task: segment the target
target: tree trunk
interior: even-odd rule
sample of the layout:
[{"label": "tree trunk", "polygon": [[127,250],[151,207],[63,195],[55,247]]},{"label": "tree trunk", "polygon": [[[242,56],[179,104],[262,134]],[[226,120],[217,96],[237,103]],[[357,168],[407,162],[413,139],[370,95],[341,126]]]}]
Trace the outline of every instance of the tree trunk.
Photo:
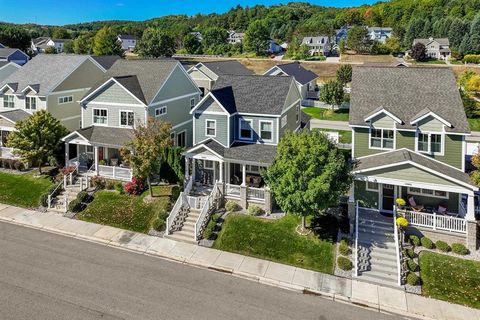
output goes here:
[{"label": "tree trunk", "polygon": [[150,193],[150,196],[153,197],[153,192],[151,184],[150,175],[147,177],[147,181]]},{"label": "tree trunk", "polygon": [[305,216],[302,215],[302,231],[305,231],[306,229],[306,221]]}]

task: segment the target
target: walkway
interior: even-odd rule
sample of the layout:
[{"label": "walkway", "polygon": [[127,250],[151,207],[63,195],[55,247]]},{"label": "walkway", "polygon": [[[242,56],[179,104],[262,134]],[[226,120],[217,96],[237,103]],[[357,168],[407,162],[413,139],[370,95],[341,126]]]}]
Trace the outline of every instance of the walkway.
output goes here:
[{"label": "walkway", "polygon": [[434,319],[448,320],[473,319],[480,319],[480,310],[473,309],[408,293],[396,289],[354,280],[347,279],[259,259],[202,247],[195,245],[128,231],[116,228],[66,218],[56,214],[38,212],[0,204],[0,221],[4,221],[60,234],[78,239],[86,240],[147,255],[157,256],[181,263],[217,271],[266,284],[300,292],[311,292],[338,301],[363,305],[381,311],[412,315],[421,315]]},{"label": "walkway", "polygon": [[348,122],[344,121],[339,121],[321,120],[313,118],[310,121],[310,128],[313,129],[317,129],[315,128],[322,129],[340,130],[345,131],[351,131],[351,129],[349,126]]}]

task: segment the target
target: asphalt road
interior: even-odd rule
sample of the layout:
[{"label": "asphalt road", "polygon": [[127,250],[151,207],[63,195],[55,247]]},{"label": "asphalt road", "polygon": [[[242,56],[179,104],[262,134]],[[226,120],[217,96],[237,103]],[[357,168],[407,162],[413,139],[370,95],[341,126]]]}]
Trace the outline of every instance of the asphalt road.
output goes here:
[{"label": "asphalt road", "polygon": [[395,317],[314,296],[305,295],[264,285],[232,276],[133,253],[45,232],[4,223],[0,223],[0,320],[17,319],[141,319],[276,319],[329,319],[397,319]]}]

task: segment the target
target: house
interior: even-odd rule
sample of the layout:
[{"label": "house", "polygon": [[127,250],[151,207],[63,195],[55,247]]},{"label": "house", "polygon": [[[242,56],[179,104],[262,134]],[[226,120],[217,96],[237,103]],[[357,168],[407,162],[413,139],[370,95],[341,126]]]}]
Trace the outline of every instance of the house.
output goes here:
[{"label": "house", "polygon": [[254,71],[252,71],[236,60],[222,60],[218,61],[202,62],[190,68],[187,71],[190,76],[195,82],[202,92],[202,96],[209,92],[215,83],[221,76],[226,75],[252,75]]},{"label": "house", "polygon": [[277,54],[283,51],[284,51],[283,47],[273,40],[269,40],[268,42],[267,49],[267,53],[272,54]]},{"label": "house", "polygon": [[413,46],[418,43],[422,43],[425,46],[427,55],[429,58],[434,59],[448,60],[451,56],[451,51],[449,47],[449,38],[435,38],[429,37],[431,38],[425,39],[418,38],[413,41]]},{"label": "house", "polygon": [[190,32],[190,34],[194,36],[199,42],[202,42],[203,41],[203,37],[202,33],[197,31],[198,32]]},{"label": "house", "polygon": [[348,32],[348,26],[343,26],[339,29],[336,29],[335,32],[334,41],[334,45],[338,46],[342,40],[345,41],[347,40]]},{"label": "house", "polygon": [[308,46],[310,55],[321,55],[328,56],[331,50],[330,41],[328,36],[318,36],[314,37],[304,37],[302,41],[302,44],[304,44]]},{"label": "house", "polygon": [[[385,214],[395,212],[406,217],[410,224],[407,234],[423,234],[435,241],[441,239],[449,243],[462,242],[473,248],[476,241],[476,229],[474,195],[478,188],[474,186],[465,170],[466,136],[470,135],[470,130],[454,75],[450,69],[442,68],[362,67],[357,67],[353,69],[349,122],[352,132],[352,159],[355,163],[352,201],[358,201],[359,207],[370,215],[372,220],[378,219],[385,220]],[[398,197],[406,200],[406,207],[402,210],[396,208],[395,201]]]},{"label": "house", "polygon": [[31,42],[31,50],[36,54],[44,52],[47,48],[51,47],[55,48],[56,53],[62,53],[64,49],[63,50],[65,41],[70,41],[70,39],[53,39],[49,37],[37,37],[39,38],[32,39]]},{"label": "house", "polygon": [[109,70],[118,59],[120,59],[122,58],[116,55],[105,55],[103,56],[92,56],[93,59],[106,70]]},{"label": "house", "polygon": [[232,30],[228,32],[228,37],[227,39],[228,43],[233,44],[238,43],[242,43],[245,35],[245,33],[239,33]]},{"label": "house", "polygon": [[19,49],[13,48],[0,48],[0,62],[5,61],[12,62],[17,64],[21,66],[27,63],[29,59],[29,56],[25,53]]},{"label": "house", "polygon": [[188,75],[182,65],[174,59],[142,60],[121,60],[116,61],[101,80],[89,90],[80,102],[81,107],[82,127],[63,138],[67,149],[66,160],[67,165],[79,164],[80,168],[90,174],[115,179],[129,181],[132,176],[132,171],[123,160],[119,150],[133,137],[133,129],[140,124],[146,123],[148,117],[153,117],[168,122],[172,125],[171,136],[177,146],[187,147],[191,146],[193,137],[190,110],[199,102],[200,92],[198,88]]},{"label": "house", "polygon": [[19,69],[21,67],[17,64],[12,62],[6,61],[0,61],[0,83],[7,78],[13,73]]},{"label": "house", "polygon": [[387,39],[391,37],[392,35],[392,28],[386,27],[369,27],[367,28],[368,34],[371,40],[376,41],[381,43],[385,43]]},{"label": "house", "polygon": [[131,35],[118,35],[118,37],[117,38],[120,43],[123,50],[128,51],[132,51],[135,49],[137,41],[136,37]]},{"label": "house", "polygon": [[263,75],[278,76],[292,76],[295,80],[302,97],[302,100],[313,99],[318,99],[319,95],[317,84],[318,75],[311,71],[306,69],[297,61],[290,63],[277,65],[266,71]]},{"label": "house", "polygon": [[26,119],[31,115],[27,112],[21,109],[17,109],[13,110],[0,112],[0,159],[14,159],[18,157],[13,154],[13,149],[7,147],[7,138],[10,133],[15,130],[14,126],[18,121],[22,121]]},{"label": "house", "polygon": [[78,102],[84,95],[103,75],[106,70],[88,55],[38,55],[30,60],[30,62],[20,68],[5,79],[0,82],[0,115],[4,112],[18,109],[30,114],[38,110],[45,109],[61,122],[69,130],[77,130],[80,126],[81,114]]}]

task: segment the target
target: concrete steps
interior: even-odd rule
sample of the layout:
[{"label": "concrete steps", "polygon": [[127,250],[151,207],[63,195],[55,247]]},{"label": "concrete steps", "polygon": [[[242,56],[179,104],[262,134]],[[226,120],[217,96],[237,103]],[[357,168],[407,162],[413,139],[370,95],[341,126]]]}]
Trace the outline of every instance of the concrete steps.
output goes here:
[{"label": "concrete steps", "polygon": [[195,236],[195,225],[200,215],[200,210],[190,209],[181,229],[180,231],[175,231],[171,234],[164,237],[174,240],[188,243],[197,244],[194,240]]}]

